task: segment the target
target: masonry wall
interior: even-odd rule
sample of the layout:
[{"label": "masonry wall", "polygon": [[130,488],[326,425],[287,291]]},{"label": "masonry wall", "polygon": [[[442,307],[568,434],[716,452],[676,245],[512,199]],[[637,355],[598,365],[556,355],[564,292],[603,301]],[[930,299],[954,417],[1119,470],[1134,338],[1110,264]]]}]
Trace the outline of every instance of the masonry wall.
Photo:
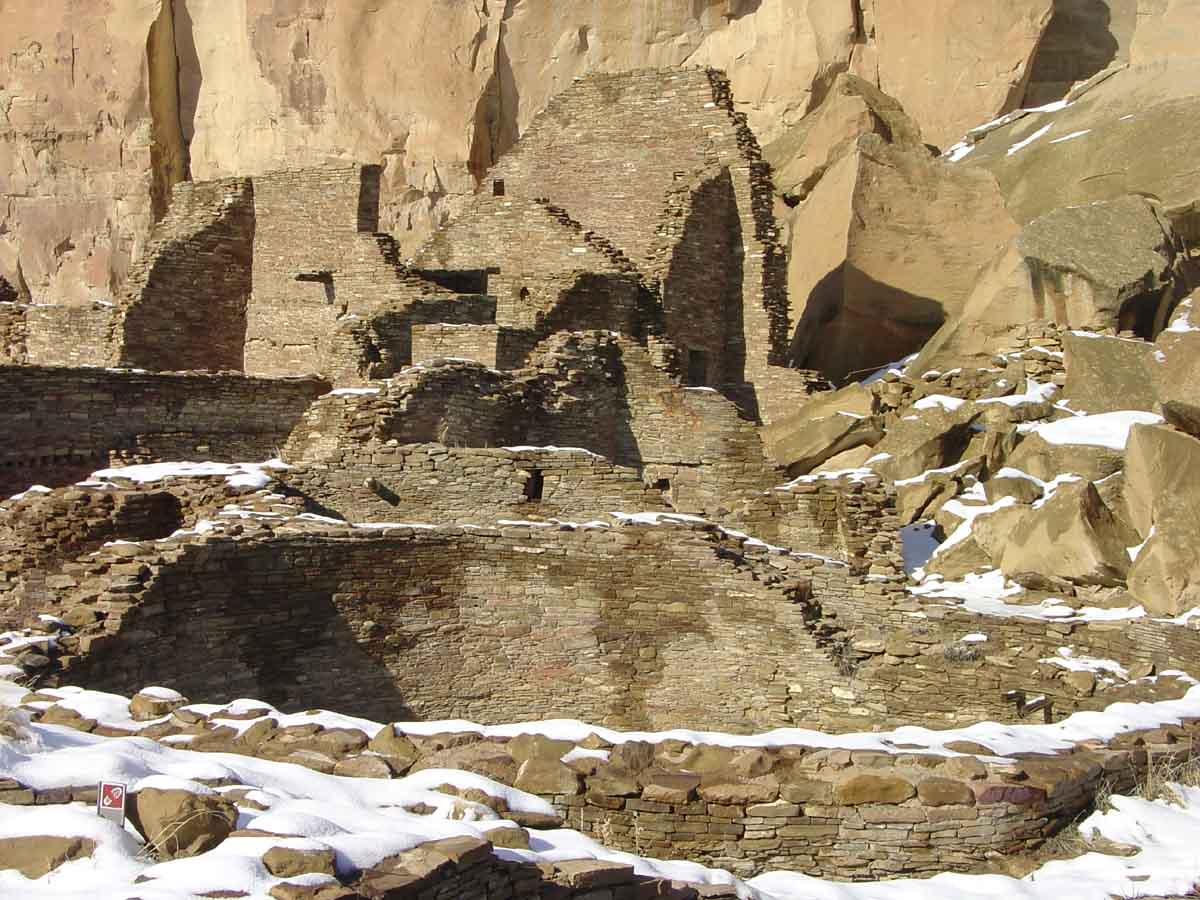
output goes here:
[{"label": "masonry wall", "polygon": [[560,450],[447,447],[439,444],[344,447],[330,454],[318,465],[300,466],[278,473],[282,483],[319,510],[357,522],[412,522],[493,524],[499,520],[546,520],[554,518],[577,522],[598,518],[609,522],[608,512],[667,511],[661,492],[646,486],[635,470],[618,466],[583,450]]},{"label": "masonry wall", "polygon": [[249,178],[238,178],[207,182],[181,182],[175,186],[166,216],[157,224],[144,253],[129,273],[122,303],[118,360],[122,366],[171,371],[187,370],[242,371],[246,330],[246,308],[251,292],[252,254],[255,230],[254,188]]},{"label": "masonry wall", "polygon": [[[718,72],[695,69],[595,75],[580,80],[552,99],[516,145],[488,175],[504,181],[507,192],[524,197],[544,196],[579,219],[583,227],[611,239],[651,280],[666,280],[681,235],[670,227],[680,210],[678,185],[698,187],[726,169],[739,229],[741,287],[737,305],[742,324],[731,337],[730,354],[746,360],[745,379],[752,382],[759,368],[784,362],[787,338],[787,306],[783,248],[778,243],[773,215],[771,174],[743,117],[735,112],[727,80]],[[723,309],[725,284],[720,280],[691,298],[699,310]]]},{"label": "masonry wall", "polygon": [[[336,165],[323,168],[274,172],[254,179],[256,224],[254,240],[253,290],[248,310],[245,355],[247,372],[268,375],[327,373],[344,380],[385,376],[411,361],[402,349],[389,348],[386,336],[371,331],[370,320],[379,314],[400,315],[414,301],[437,296],[453,297],[457,293],[402,267],[394,240],[378,231],[379,168],[359,165]],[[334,340],[335,331],[346,325],[355,333],[355,317],[364,320],[356,340]]]},{"label": "masonry wall", "polygon": [[38,482],[52,486],[76,481],[111,462],[198,459],[225,461],[259,461],[273,457],[309,405],[330,386],[316,378],[269,380],[236,376],[11,366],[0,368],[0,408],[5,409],[5,440],[0,446],[0,495],[8,496]]},{"label": "masonry wall", "polygon": [[287,444],[288,461],[319,462],[338,449],[339,442],[371,440],[409,444],[435,442],[466,447],[527,446],[582,446],[621,466],[633,468],[676,509],[703,514],[729,508],[743,494],[763,491],[779,481],[780,476],[765,460],[756,428],[714,389],[685,389],[658,366],[651,352],[634,341],[606,333],[555,334],[530,355],[534,365],[509,374],[458,361],[412,368],[372,393],[325,397],[306,416]]},{"label": "masonry wall", "polygon": [[[106,617],[106,635],[85,638],[87,651],[70,665],[70,677],[104,689],[159,682],[217,699],[256,695],[289,709],[338,704],[346,712],[389,718],[465,718],[486,722],[570,716],[621,727],[717,727],[741,731],[809,721],[808,694],[840,676],[805,628],[807,587],[750,558],[731,557],[717,531],[665,526],[566,529],[554,527],[333,529],[326,534],[262,534],[155,543],[141,560],[103,552],[79,563],[102,580],[109,566],[119,587],[83,592]],[[126,575],[132,561],[146,564],[133,584]],[[155,633],[151,647],[137,636]]]}]

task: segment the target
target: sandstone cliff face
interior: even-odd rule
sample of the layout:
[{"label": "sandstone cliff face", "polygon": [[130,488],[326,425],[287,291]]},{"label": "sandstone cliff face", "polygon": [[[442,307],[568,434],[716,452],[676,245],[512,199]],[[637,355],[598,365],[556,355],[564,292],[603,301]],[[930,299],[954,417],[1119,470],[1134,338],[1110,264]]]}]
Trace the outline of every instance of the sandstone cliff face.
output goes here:
[{"label": "sandstone cliff face", "polygon": [[1183,38],[1196,10],[1187,0],[784,0],[373,0],[99,0],[82,5],[63,0],[0,2],[0,277],[22,298],[70,304],[114,296],[155,218],[162,216],[174,181],[254,174],[340,159],[384,164],[381,224],[410,253],[460,206],[485,171],[513,145],[538,112],[576,76],[598,71],[706,65],[728,70],[740,105],[764,146],[781,137],[824,99],[839,73],[853,72],[901,102],[931,144],[945,147],[971,126],[1022,105],[1059,98],[1072,82],[1116,63],[1196,54]]}]

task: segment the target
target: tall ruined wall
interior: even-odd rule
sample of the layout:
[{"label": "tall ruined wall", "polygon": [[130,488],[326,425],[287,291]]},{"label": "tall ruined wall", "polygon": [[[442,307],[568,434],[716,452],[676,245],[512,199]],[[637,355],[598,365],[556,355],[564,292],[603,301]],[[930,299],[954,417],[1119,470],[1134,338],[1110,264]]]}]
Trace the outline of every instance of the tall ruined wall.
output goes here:
[{"label": "tall ruined wall", "polygon": [[[217,699],[256,695],[289,708],[338,703],[343,710],[386,718],[465,718],[488,722],[559,716],[629,727],[708,726],[744,730],[809,720],[808,696],[839,678],[835,668],[805,630],[805,586],[747,558],[735,564],[716,533],[687,528],[628,526],[619,528],[383,529],[330,530],[324,534],[277,533],[156,543],[136,586],[114,572],[126,587],[98,595],[93,603],[119,624],[106,636],[88,637],[88,651],[72,663],[71,676],[101,688],[160,682]],[[136,638],[147,629],[158,636],[151,647]],[[87,563],[95,572],[103,568],[103,554]]]},{"label": "tall ruined wall", "polygon": [[243,370],[247,304],[250,296],[255,216],[252,182],[247,178],[176,185],[165,217],[157,224],[141,259],[131,268],[126,285],[116,355],[121,365],[156,370]]},{"label": "tall ruined wall", "polygon": [[[676,244],[688,236],[668,228],[682,213],[678,187],[718,182],[691,199],[703,216],[717,218],[715,226],[737,229],[720,244],[739,252],[738,271],[709,282],[690,281],[688,303],[713,319],[729,318],[739,326],[728,339],[723,381],[734,384],[753,379],[754,371],[783,361],[787,336],[787,303],[783,253],[775,232],[769,167],[762,163],[756,139],[734,108],[728,82],[717,72],[696,69],[677,71],[651,71],[587,77],[556,97],[488,176],[517,196],[544,196],[573,215],[587,228],[610,239],[653,279],[667,280]],[[728,282],[733,274],[740,275],[740,290],[732,291]],[[720,189],[724,171],[728,170],[726,190]]]},{"label": "tall ruined wall", "polygon": [[656,315],[653,300],[641,286],[637,267],[606,241],[583,229],[567,212],[528,195],[497,195],[481,193],[450,225],[438,230],[415,258],[415,265],[426,270],[466,270],[486,273],[487,292],[497,298],[497,325],[535,330],[542,337],[556,329],[578,330],[600,328],[644,334]]},{"label": "tall ruined wall", "polygon": [[245,364],[248,373],[269,375],[326,374],[343,381],[386,376],[411,362],[411,325],[413,321],[485,322],[476,296],[457,298],[455,292],[402,267],[394,241],[378,232],[380,173],[378,166],[337,164],[309,169],[274,172],[254,179],[256,223],[253,250],[253,290],[247,313]]},{"label": "tall ruined wall", "polygon": [[328,389],[327,383],[315,378],[270,380],[221,375],[159,374],[86,368],[0,367],[0,407],[5,410],[5,441],[0,447],[0,494],[9,495],[36,483],[61,484],[83,477],[111,460],[206,459],[230,461],[260,461],[272,457],[313,400]]}]

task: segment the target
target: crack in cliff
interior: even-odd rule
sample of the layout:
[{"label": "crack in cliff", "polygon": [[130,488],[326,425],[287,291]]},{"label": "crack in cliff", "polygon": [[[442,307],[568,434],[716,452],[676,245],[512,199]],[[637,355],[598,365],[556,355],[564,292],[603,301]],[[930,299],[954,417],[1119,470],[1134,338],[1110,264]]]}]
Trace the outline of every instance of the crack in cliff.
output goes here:
[{"label": "crack in cliff", "polygon": [[474,60],[486,42],[485,35],[495,21],[496,33],[491,72],[476,107],[472,136],[468,156],[468,168],[478,185],[500,157],[515,145],[519,136],[518,114],[519,106],[519,95],[505,40],[507,29],[506,23],[514,13],[520,0],[506,0],[497,20],[492,19],[488,4],[484,1],[479,12],[488,19],[475,43],[472,55]]},{"label": "crack in cliff", "polygon": [[152,213],[156,223],[166,214],[174,184],[189,179],[188,145],[184,138],[180,114],[180,92],[179,63],[176,45],[174,0],[161,0],[159,14],[148,33],[146,44],[148,104],[151,121],[151,183],[150,188]]}]

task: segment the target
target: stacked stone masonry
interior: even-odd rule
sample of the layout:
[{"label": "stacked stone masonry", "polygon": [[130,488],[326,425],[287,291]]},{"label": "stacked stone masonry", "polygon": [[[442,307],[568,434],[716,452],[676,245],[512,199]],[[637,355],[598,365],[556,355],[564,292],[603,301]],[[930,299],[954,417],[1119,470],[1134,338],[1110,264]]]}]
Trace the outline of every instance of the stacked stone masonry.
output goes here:
[{"label": "stacked stone masonry", "polygon": [[194,373],[150,373],[89,368],[0,366],[0,405],[5,409],[5,441],[0,446],[0,496],[8,496],[38,483],[54,486],[72,482],[112,463],[189,459],[228,461],[261,461],[273,457],[313,401],[330,387],[319,378],[259,379],[235,375],[209,375]]}]

